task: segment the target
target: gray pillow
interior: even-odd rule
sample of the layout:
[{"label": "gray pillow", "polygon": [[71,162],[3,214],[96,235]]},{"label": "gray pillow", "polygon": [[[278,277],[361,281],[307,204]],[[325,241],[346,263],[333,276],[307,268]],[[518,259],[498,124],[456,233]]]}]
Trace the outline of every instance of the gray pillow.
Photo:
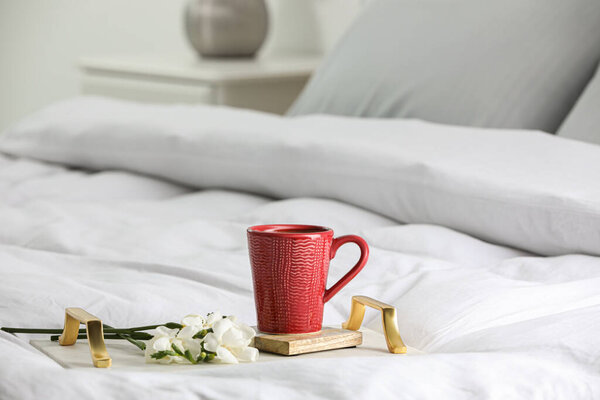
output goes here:
[{"label": "gray pillow", "polygon": [[581,96],[563,124],[558,131],[558,135],[574,139],[593,143],[600,144],[600,66],[593,80],[589,83],[582,96]]},{"label": "gray pillow", "polygon": [[321,113],[369,117],[389,117],[418,118],[442,123],[482,127],[539,129],[549,132],[555,132],[592,76],[600,54],[600,0],[376,0],[357,20],[325,60],[290,111],[290,115]]}]

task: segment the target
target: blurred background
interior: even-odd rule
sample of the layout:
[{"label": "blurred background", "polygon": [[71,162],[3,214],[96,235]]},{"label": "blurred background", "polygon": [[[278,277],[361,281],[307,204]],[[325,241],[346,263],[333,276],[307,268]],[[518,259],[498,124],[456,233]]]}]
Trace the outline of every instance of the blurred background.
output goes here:
[{"label": "blurred background", "polygon": [[[77,64],[81,57],[118,54],[135,55],[156,55],[165,58],[197,57],[185,36],[183,22],[186,0],[54,0],[50,1],[30,0],[0,0],[0,130],[25,115],[51,102],[78,94],[81,89],[81,71]],[[267,37],[259,52],[259,57],[286,57],[291,54],[319,57],[328,51],[359,12],[364,1],[360,0],[266,0],[269,16],[269,29]]]}]

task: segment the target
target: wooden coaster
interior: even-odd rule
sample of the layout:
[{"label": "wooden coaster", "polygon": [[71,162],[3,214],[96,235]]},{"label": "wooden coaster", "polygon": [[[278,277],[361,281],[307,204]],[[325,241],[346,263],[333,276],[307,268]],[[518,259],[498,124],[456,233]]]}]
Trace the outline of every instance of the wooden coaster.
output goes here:
[{"label": "wooden coaster", "polygon": [[358,331],[349,330],[337,328],[325,327],[320,331],[315,333],[301,334],[268,334],[258,333],[254,340],[254,347],[262,351],[284,355],[294,355],[352,347],[362,344],[362,333]]}]

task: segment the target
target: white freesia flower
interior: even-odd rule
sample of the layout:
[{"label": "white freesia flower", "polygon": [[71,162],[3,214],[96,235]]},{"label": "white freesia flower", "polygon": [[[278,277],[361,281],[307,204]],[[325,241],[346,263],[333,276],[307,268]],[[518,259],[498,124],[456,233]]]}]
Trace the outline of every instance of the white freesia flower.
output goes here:
[{"label": "white freesia flower", "polygon": [[194,314],[191,314],[186,316],[182,319],[181,324],[185,327],[189,326],[200,327],[201,330],[205,325],[206,323],[206,319],[203,316]]},{"label": "white freesia flower", "polygon": [[246,325],[238,322],[234,316],[224,317],[219,313],[211,313],[205,318],[199,315],[188,315],[181,320],[181,328],[170,329],[162,325],[156,329],[156,335],[146,344],[146,362],[175,363],[190,363],[194,364],[204,361],[214,361],[224,363],[252,362],[258,359],[258,350],[249,346],[255,334],[254,330]]},{"label": "white freesia flower", "polygon": [[181,350],[189,349],[195,359],[201,354],[201,341],[194,339],[194,336],[199,332],[205,328],[206,320],[203,316],[191,314],[183,318],[181,322],[182,328],[176,336],[183,342],[184,348]]},{"label": "white freesia flower", "polygon": [[161,362],[159,363],[183,362],[179,357],[168,355],[158,360],[152,358],[151,355],[158,352],[165,351],[173,351],[172,345],[178,346],[176,347],[182,351],[185,351],[183,341],[176,337],[180,329],[170,329],[160,325],[156,330],[155,336],[147,343],[145,353],[146,362]]},{"label": "white freesia flower", "polygon": [[208,314],[205,322],[205,326],[208,328],[212,328],[215,322],[222,320],[223,318],[222,314],[218,312],[214,312],[209,314]]},{"label": "white freesia flower", "polygon": [[204,348],[209,351],[216,353],[216,361],[224,363],[252,362],[257,360],[258,356],[258,349],[249,346],[255,334],[254,330],[246,325],[237,323],[234,317],[221,318],[220,320],[214,320],[212,327],[213,333],[208,333],[204,339]]},{"label": "white freesia flower", "polygon": [[181,323],[184,327],[177,334],[177,338],[181,340],[183,344],[182,351],[189,350],[194,359],[197,359],[202,351],[202,340],[193,338],[197,333],[205,329],[206,319],[199,315],[188,315],[182,319]]}]

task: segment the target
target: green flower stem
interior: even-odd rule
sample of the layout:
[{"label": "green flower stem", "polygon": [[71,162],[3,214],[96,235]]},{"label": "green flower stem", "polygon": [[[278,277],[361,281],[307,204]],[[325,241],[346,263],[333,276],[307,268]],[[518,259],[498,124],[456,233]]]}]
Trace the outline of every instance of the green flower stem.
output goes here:
[{"label": "green flower stem", "polygon": [[[50,329],[28,328],[20,328],[2,327],[1,330],[10,333],[19,333],[42,334],[57,334],[55,333],[61,334],[63,331],[63,329]],[[81,333],[85,333],[85,329],[80,329],[79,332]]]},{"label": "green flower stem", "polygon": [[[104,337],[106,339],[122,339],[128,341],[144,351],[146,347],[145,343],[138,340],[147,340],[152,338],[152,335],[140,331],[143,331],[155,329],[160,326],[165,326],[171,329],[180,329],[184,327],[180,324],[172,322],[170,322],[163,324],[141,326],[123,329],[114,328],[108,325],[103,325]],[[0,330],[10,333],[45,334],[62,334],[63,329],[28,328],[1,327]],[[79,333],[78,338],[85,339],[86,337],[86,329],[79,329]],[[51,336],[50,340],[54,341],[58,340],[59,336]]]},{"label": "green flower stem", "polygon": [[[155,329],[160,326],[166,326],[171,329],[176,328],[180,329],[184,326],[173,322],[169,322],[169,323],[128,328],[124,328],[120,329],[109,327],[108,325],[104,325],[104,333],[121,333],[130,334],[131,332],[135,332],[148,330]],[[5,331],[9,333],[17,333],[40,334],[62,334],[63,329],[32,328],[24,328],[2,327],[0,330]],[[84,333],[87,331],[83,328],[79,330],[79,333]]]},{"label": "green flower stem", "polygon": [[[128,336],[132,338],[138,340],[148,340],[152,339],[153,335],[142,332],[134,332]],[[116,334],[108,334],[104,333],[104,339],[124,339],[124,338]],[[58,341],[60,336],[58,335],[54,335],[50,337],[51,342],[52,341]],[[85,334],[82,334],[78,335],[77,339],[87,339],[87,335]]]},{"label": "green flower stem", "polygon": [[[140,350],[145,351],[146,347],[145,343],[139,341],[134,339],[130,336],[126,334],[121,333],[117,333],[116,335],[121,337],[121,338],[126,340],[138,347]],[[114,329],[114,328],[108,325],[103,326],[109,329]]]},{"label": "green flower stem", "polygon": [[[17,333],[40,334],[61,334],[63,331],[63,329],[50,329],[28,328],[18,328],[4,327],[0,329],[9,333]],[[103,330],[106,333],[129,333],[143,331],[139,329],[120,329],[108,328]],[[86,332],[85,328],[79,329],[79,333],[84,333]],[[106,327],[106,325],[103,326]]]},{"label": "green flower stem", "polygon": [[168,323],[152,325],[143,326],[128,328],[125,330],[130,331],[142,331],[155,329],[160,326],[166,326],[167,328],[174,329],[174,328],[179,329],[183,328],[183,325],[176,323],[172,322],[168,322]]}]

